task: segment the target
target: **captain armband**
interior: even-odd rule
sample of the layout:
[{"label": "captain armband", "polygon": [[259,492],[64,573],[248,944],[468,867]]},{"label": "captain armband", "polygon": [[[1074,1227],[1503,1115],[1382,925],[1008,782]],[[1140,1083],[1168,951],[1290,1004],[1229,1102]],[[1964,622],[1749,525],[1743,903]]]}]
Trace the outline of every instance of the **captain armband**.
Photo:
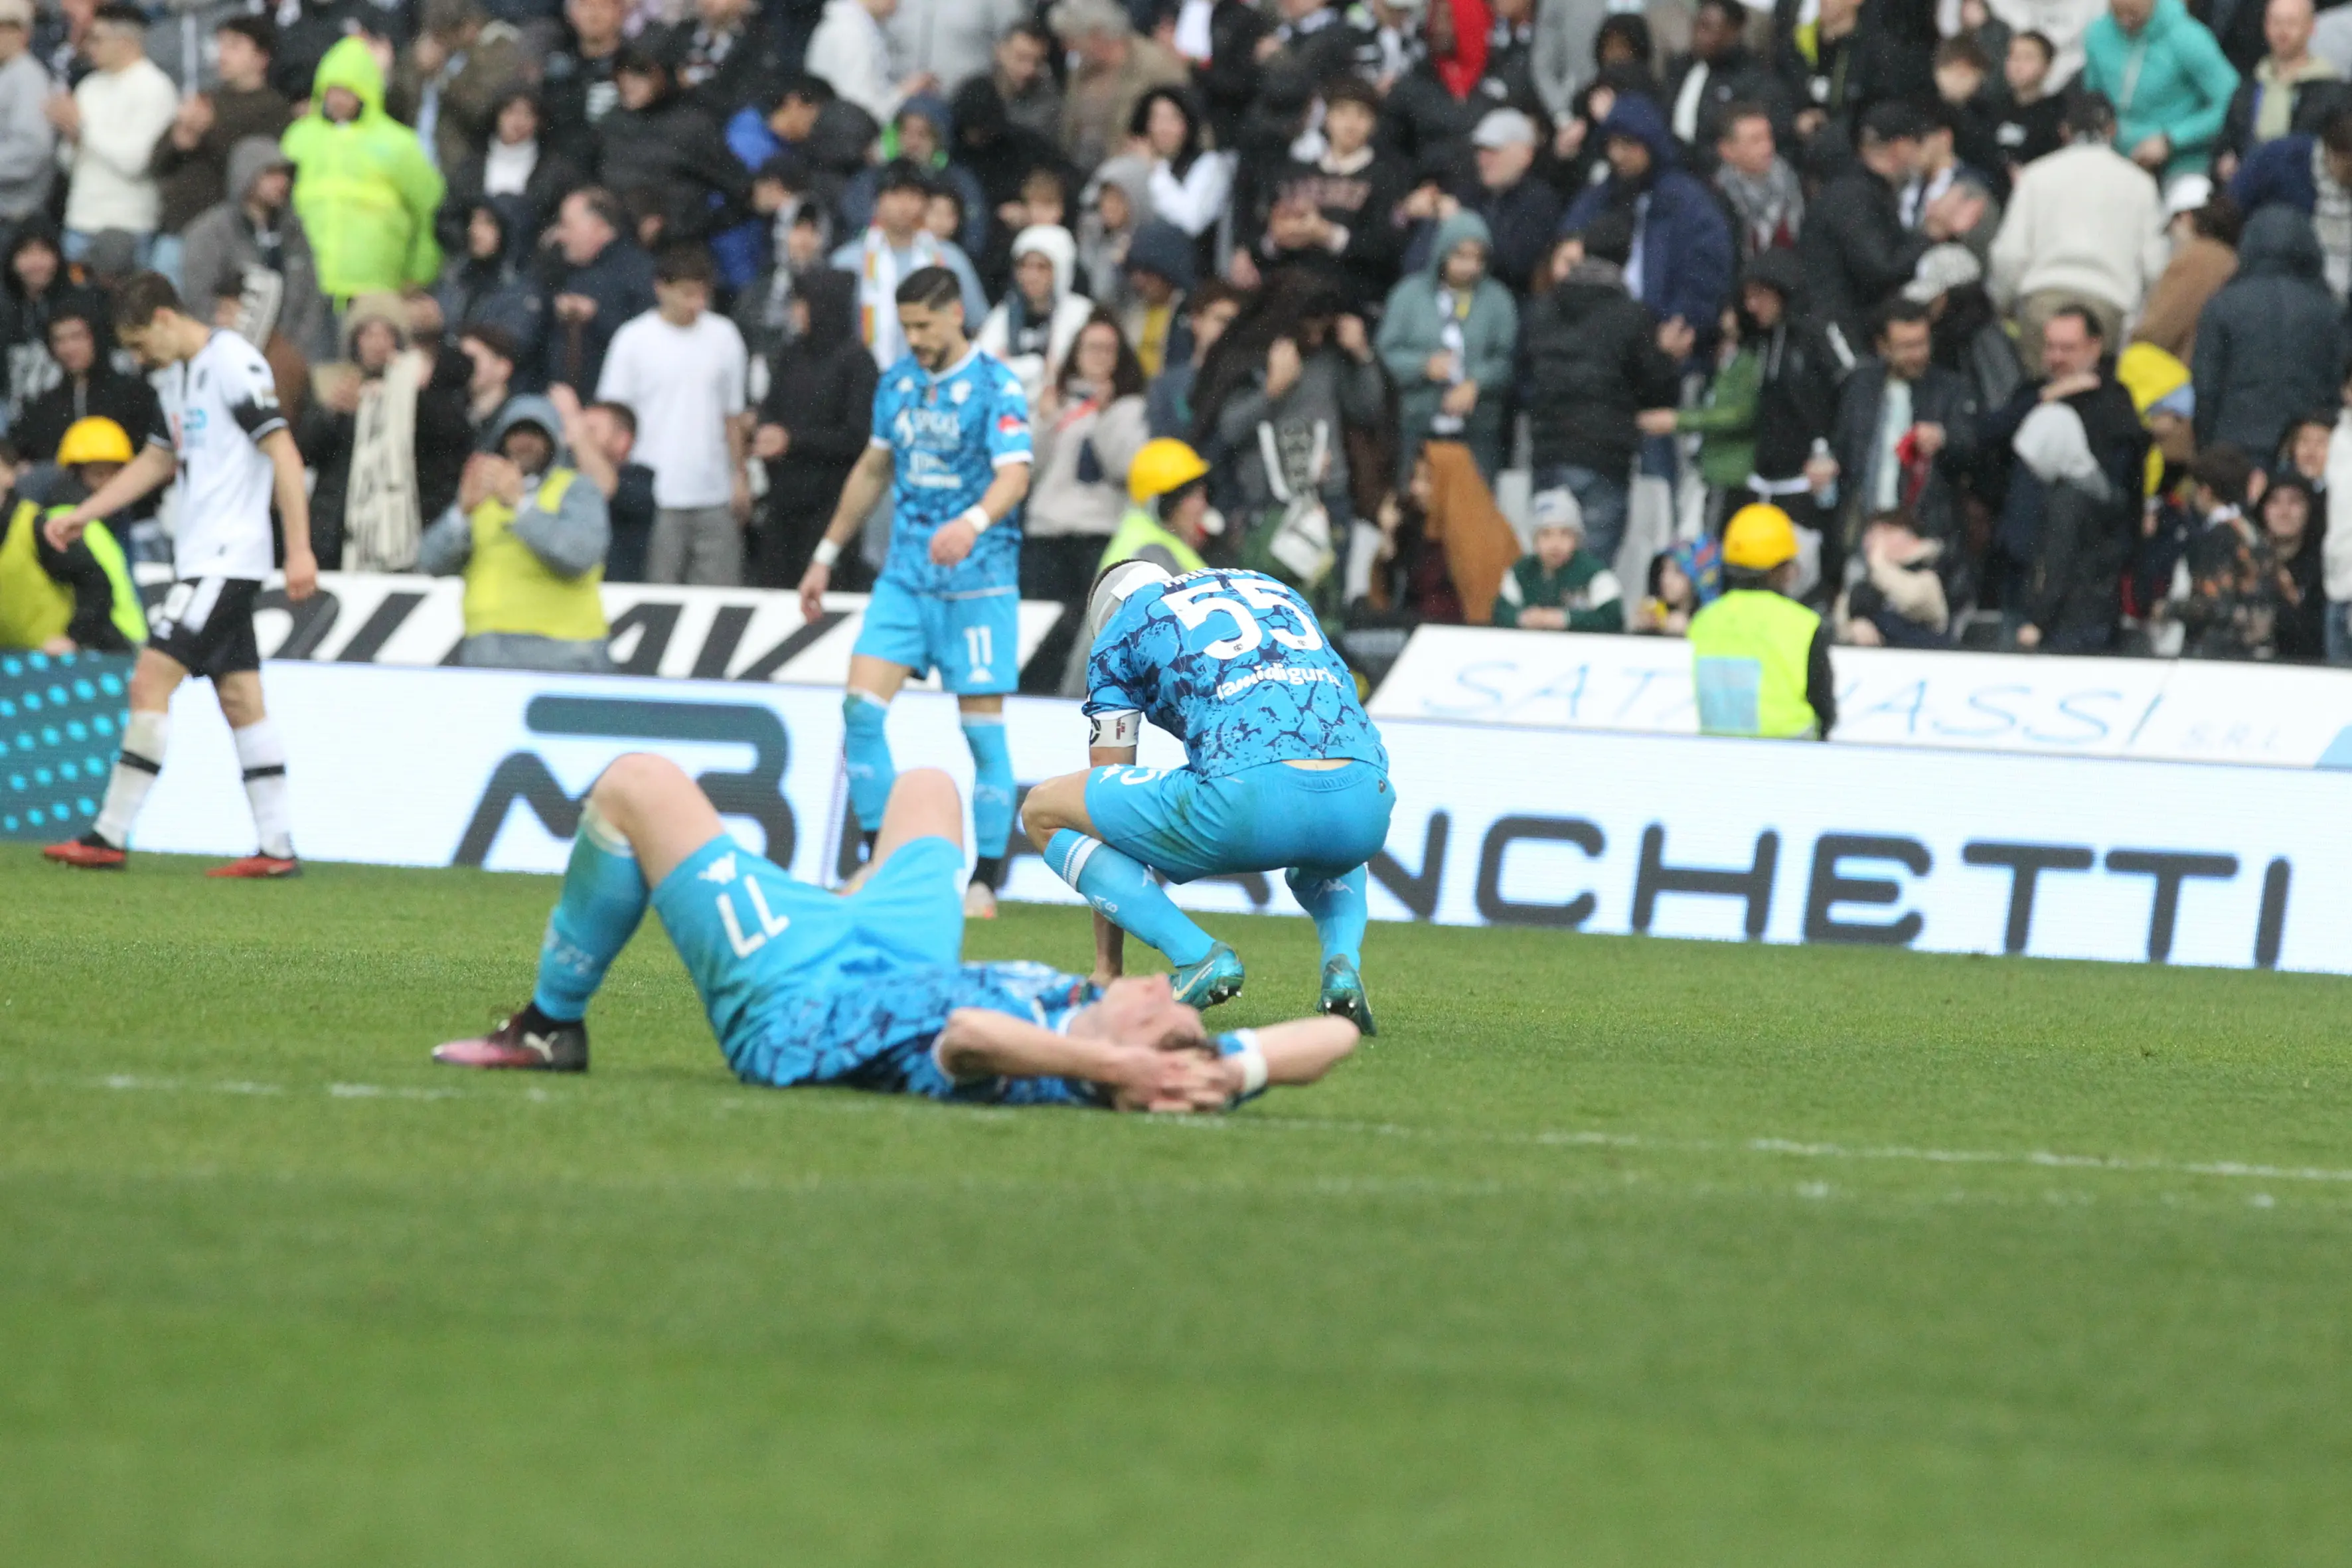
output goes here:
[{"label": "captain armband", "polygon": [[1096,747],[1133,747],[1138,743],[1142,724],[1142,716],[1139,710],[1129,710],[1089,715],[1090,744]]}]

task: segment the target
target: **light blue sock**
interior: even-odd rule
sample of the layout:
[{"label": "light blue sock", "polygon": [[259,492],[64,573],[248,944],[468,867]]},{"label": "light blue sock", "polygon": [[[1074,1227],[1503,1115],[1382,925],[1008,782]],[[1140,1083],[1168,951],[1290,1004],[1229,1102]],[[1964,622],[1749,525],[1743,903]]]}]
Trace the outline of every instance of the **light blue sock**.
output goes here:
[{"label": "light blue sock", "polygon": [[983,859],[1002,858],[1005,853],[1013,820],[1014,781],[1004,722],[1001,715],[970,715],[963,718],[961,727],[975,764],[975,778],[971,801],[976,856]]},{"label": "light blue sock", "polygon": [[1293,895],[1313,920],[1325,962],[1341,955],[1360,969],[1360,951],[1368,922],[1368,869],[1360,866],[1340,878],[1323,879],[1295,868],[1286,873],[1286,880]]},{"label": "light blue sock", "polygon": [[887,704],[862,691],[851,690],[844,697],[845,752],[851,803],[861,827],[867,832],[878,831],[895,779],[895,771],[886,734]]},{"label": "light blue sock", "polygon": [[550,918],[543,939],[533,1002],[550,1018],[567,1021],[581,1019],[610,965],[637,929],[649,901],[648,889],[629,842],[604,819],[593,802],[583,811],[565,873],[562,895]]},{"label": "light blue sock", "polygon": [[1100,912],[1126,931],[1155,947],[1179,966],[1197,963],[1209,953],[1215,941],[1182,913],[1141,864],[1100,841],[1068,828],[1053,835],[1044,856],[1051,868],[1084,896]]}]

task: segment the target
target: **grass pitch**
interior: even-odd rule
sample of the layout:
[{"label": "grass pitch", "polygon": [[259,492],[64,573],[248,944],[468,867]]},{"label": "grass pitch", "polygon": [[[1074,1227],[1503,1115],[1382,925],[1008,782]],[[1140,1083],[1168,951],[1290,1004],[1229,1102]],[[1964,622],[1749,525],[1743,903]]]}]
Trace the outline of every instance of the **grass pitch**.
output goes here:
[{"label": "grass pitch", "polygon": [[[523,997],[552,879],[321,867],[290,886],[206,884],[195,864],[148,858],[124,878],[67,874],[0,846],[0,1561],[47,1564],[1462,1564],[2325,1563],[2352,1553],[2352,1170],[2344,984],[2315,978],[1378,926],[1366,966],[1386,1032],[1328,1083],[1205,1125],[741,1089],[728,1078],[677,961],[650,921],[592,1015],[597,1068],[585,1081],[468,1075],[430,1066],[425,1051]],[[1214,921],[1251,962],[1250,994],[1220,1021],[1297,1012],[1312,994],[1312,935],[1303,921]],[[1020,908],[971,935],[971,954],[1084,962],[1084,911]]]}]

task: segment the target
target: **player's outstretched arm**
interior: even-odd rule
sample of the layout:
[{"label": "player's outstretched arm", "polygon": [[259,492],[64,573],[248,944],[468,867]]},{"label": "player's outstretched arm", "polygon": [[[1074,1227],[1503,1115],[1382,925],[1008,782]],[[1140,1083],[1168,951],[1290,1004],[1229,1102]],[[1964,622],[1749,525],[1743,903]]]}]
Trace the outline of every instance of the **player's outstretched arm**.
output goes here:
[{"label": "player's outstretched arm", "polygon": [[832,563],[860,528],[891,480],[896,460],[887,445],[870,445],[849,473],[834,514],[798,588],[803,619],[814,621],[823,613],[822,596],[829,585]]},{"label": "player's outstretched arm", "polygon": [[275,497],[283,529],[285,546],[284,577],[287,598],[299,603],[309,598],[316,591],[318,569],[311,544],[308,499],[303,462],[290,430],[282,426],[265,435],[257,444],[272,463]]},{"label": "player's outstretched arm", "polygon": [[982,1008],[961,1008],[952,1013],[934,1044],[934,1057],[944,1072],[960,1080],[989,1076],[1073,1078],[1111,1088],[1119,1109],[1160,1111],[1208,1110],[1222,1108],[1229,1095],[1217,1064],[1197,1051],[1164,1051],[1147,1046],[1060,1035],[1013,1016]]},{"label": "player's outstretched arm", "polygon": [[1344,1018],[1324,1016],[1259,1027],[1254,1033],[1267,1068],[1267,1084],[1296,1086],[1314,1083],[1351,1053],[1360,1034],[1356,1026]]},{"label": "player's outstretched arm", "polygon": [[65,551],[79,539],[91,521],[113,515],[170,479],[176,471],[176,458],[170,448],[151,443],[142,448],[133,459],[77,508],[45,522],[44,531],[53,548]]}]

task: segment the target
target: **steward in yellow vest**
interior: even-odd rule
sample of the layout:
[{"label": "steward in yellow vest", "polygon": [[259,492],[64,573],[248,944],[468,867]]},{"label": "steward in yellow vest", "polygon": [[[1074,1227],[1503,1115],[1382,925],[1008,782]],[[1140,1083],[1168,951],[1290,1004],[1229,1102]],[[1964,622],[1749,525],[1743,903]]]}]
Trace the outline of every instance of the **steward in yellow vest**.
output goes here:
[{"label": "steward in yellow vest", "polygon": [[1178,575],[1205,568],[1198,548],[1209,532],[1206,486],[1208,467],[1186,443],[1163,437],[1147,443],[1129,465],[1129,484],[1131,503],[1098,563],[1097,575],[1122,562],[1142,559]]},{"label": "steward in yellow vest", "polygon": [[456,504],[430,527],[420,544],[418,569],[437,575],[465,574],[464,638],[457,661],[465,666],[601,673],[612,670],[601,589],[611,529],[604,493],[562,462],[561,417],[546,398],[522,395],[510,401],[493,427],[488,450],[469,459]]},{"label": "steward in yellow vest", "polygon": [[132,653],[147,637],[145,618],[124,552],[107,525],[93,521],[76,543],[59,552],[45,537],[40,524],[50,515],[68,510],[112,477],[133,456],[129,437],[110,419],[91,416],[68,427],[57,456],[66,474],[47,509],[9,490],[0,500],[0,648]]},{"label": "steward in yellow vest", "polygon": [[1796,571],[1797,543],[1791,521],[1779,508],[1760,503],[1745,507],[1732,518],[1723,538],[1727,591],[1691,619],[1687,636],[1692,647],[1700,729],[1705,734],[1826,739],[1836,721],[1835,691],[1828,656],[1828,629],[1816,613],[1785,596]]}]

